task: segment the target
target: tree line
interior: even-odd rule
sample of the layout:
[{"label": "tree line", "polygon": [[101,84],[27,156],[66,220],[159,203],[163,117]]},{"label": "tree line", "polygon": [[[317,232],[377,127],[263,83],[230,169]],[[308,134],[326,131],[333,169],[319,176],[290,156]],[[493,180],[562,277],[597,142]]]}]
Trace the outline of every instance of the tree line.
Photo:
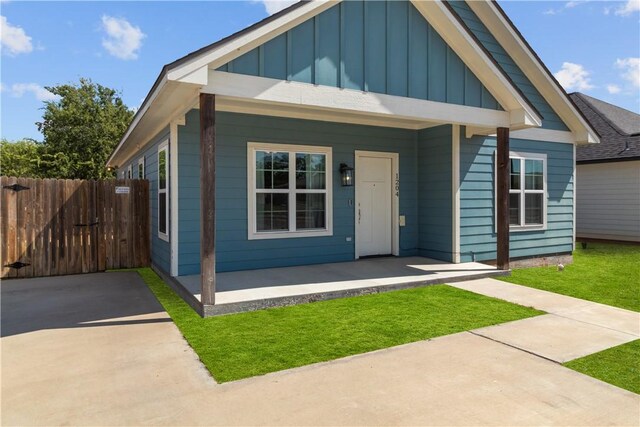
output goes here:
[{"label": "tree line", "polygon": [[0,140],[0,174],[6,176],[45,178],[84,179],[102,179],[114,177],[114,171],[107,170],[106,165],[108,158],[128,127],[135,112],[125,105],[119,92],[81,77],[78,83],[46,87],[47,90],[56,95],[56,99],[44,102],[42,121],[35,124],[43,136],[43,140],[24,139],[17,141]]}]

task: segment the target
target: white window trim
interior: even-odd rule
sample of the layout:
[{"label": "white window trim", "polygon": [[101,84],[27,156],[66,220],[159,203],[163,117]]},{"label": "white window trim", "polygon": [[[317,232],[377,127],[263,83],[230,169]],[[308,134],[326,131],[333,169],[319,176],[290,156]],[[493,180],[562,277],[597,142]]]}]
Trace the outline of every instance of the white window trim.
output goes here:
[{"label": "white window trim", "polygon": [[[170,223],[169,218],[169,187],[170,179],[169,170],[170,172],[169,164],[169,160],[168,139],[159,144],[157,152],[157,163],[158,167],[157,174],[157,184],[158,188],[157,195],[157,206],[158,210],[157,227],[158,237],[162,240],[169,242]],[[162,193],[166,194],[165,211],[166,229],[166,233],[160,232],[160,213],[159,215],[160,203],[159,201],[161,192]],[[160,164],[159,159],[161,151],[165,151],[165,167],[166,169],[165,174],[166,178],[165,183],[165,188],[161,190],[160,187]]]},{"label": "white window trim", "polygon": [[[324,146],[310,146],[290,144],[281,144],[254,142],[248,142],[247,149],[247,176],[248,226],[248,240],[274,239],[333,236],[333,195],[332,172],[332,148]],[[320,230],[261,232],[257,231],[255,198],[256,192],[255,184],[256,180],[255,154],[258,150],[289,152],[290,154],[303,153],[324,154],[326,158],[326,169],[325,173],[326,179],[326,229]],[[289,230],[295,230],[295,205],[296,188],[287,190],[289,197]],[[289,167],[289,183],[295,183],[295,168]],[[303,192],[308,193],[313,191],[306,190]],[[324,193],[324,191],[316,191]]]},{"label": "white window trim", "polygon": [[132,168],[132,164],[130,164],[127,169],[126,175],[126,179],[132,179],[133,177]]},{"label": "white window trim", "polygon": [[[517,193],[521,194],[520,224],[524,224],[525,206],[524,198],[526,193],[543,193],[543,224],[519,225],[510,225],[509,230],[513,232],[540,231],[547,230],[548,205],[547,170],[547,154],[541,153],[530,153],[509,151],[509,159],[516,159],[543,160],[543,190],[531,190],[523,191],[523,189],[517,190],[509,190],[509,193]],[[497,174],[494,172],[494,206],[497,207]],[[524,164],[521,168],[521,187],[525,186],[524,175]],[[497,234],[497,209],[495,209],[494,222],[494,229]],[[497,172],[497,151],[494,155],[494,167]]]},{"label": "white window trim", "polygon": [[[146,173],[145,161],[145,157],[144,156],[140,158],[139,157],[137,164],[138,165],[137,172],[137,179],[144,179],[146,178],[145,171]],[[140,178],[139,169],[141,165],[142,167],[142,178]]]}]

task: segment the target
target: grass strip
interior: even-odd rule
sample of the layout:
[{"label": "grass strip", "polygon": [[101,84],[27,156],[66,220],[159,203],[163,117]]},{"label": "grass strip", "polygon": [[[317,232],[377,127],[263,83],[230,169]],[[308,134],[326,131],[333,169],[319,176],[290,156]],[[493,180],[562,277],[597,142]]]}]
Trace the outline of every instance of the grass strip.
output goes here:
[{"label": "grass strip", "polygon": [[511,276],[504,276],[497,279],[509,282],[544,290],[635,311],[640,311],[640,245],[611,244],[599,243],[588,243],[585,250],[579,245],[574,252],[574,263],[565,267],[564,271],[558,271],[557,266],[547,267],[539,267],[514,270]]},{"label": "grass strip", "polygon": [[565,363],[564,366],[574,370],[635,393],[640,395],[640,340],[636,340],[631,342],[618,346],[584,357]]},{"label": "grass strip", "polygon": [[202,319],[149,268],[137,270],[207,368],[218,382],[226,382],[399,345],[543,314],[539,311],[444,285],[440,285],[376,294],[208,318]]}]

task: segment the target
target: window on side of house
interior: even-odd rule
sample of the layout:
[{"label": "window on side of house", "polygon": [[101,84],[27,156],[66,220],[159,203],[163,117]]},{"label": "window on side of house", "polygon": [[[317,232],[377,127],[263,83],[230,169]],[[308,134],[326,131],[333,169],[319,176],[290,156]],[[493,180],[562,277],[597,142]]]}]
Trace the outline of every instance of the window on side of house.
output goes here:
[{"label": "window on side of house", "polygon": [[167,142],[163,142],[158,149],[158,234],[161,239],[168,241],[169,239],[168,231],[169,227],[169,210],[168,195],[169,173],[169,167],[168,146]]},{"label": "window on side of house", "polygon": [[263,239],[326,236],[332,235],[332,152],[330,147],[303,146],[276,144],[248,143],[248,239]]},{"label": "window on side of house", "polygon": [[132,165],[129,165],[127,169],[126,176],[127,179],[132,179]]},{"label": "window on side of house", "polygon": [[144,179],[145,177],[145,159],[146,158],[142,157],[138,160],[137,171],[137,178],[140,179]]},{"label": "window on side of house", "polygon": [[546,218],[547,214],[547,172],[546,164],[547,158],[546,154],[528,153],[510,153],[509,204],[509,221],[511,230],[545,229],[547,222]]}]

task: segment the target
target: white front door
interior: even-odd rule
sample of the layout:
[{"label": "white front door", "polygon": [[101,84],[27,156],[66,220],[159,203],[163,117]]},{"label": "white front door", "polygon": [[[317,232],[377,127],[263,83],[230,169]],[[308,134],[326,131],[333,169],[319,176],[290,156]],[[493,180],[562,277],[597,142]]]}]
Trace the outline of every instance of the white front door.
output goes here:
[{"label": "white front door", "polygon": [[391,255],[393,251],[393,182],[392,178],[393,170],[393,155],[389,153],[378,153],[364,154],[356,153],[356,166],[355,170],[356,186],[356,246],[357,250],[356,257],[380,255]]}]

